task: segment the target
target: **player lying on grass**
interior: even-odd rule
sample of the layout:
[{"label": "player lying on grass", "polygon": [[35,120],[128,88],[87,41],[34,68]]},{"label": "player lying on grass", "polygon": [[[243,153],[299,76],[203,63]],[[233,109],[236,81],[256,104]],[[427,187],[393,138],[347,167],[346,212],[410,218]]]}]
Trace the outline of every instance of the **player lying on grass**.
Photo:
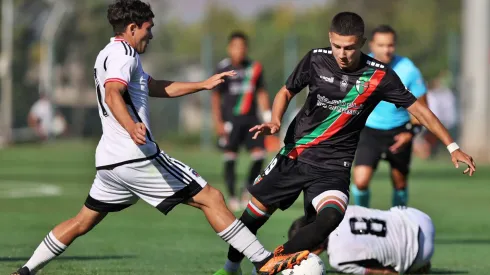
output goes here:
[{"label": "player lying on grass", "polygon": [[273,274],[279,270],[290,268],[307,257],[308,251],[290,254],[278,253],[273,254],[266,250],[249,230],[227,209],[222,193],[213,188],[190,167],[169,156],[160,150],[151,133],[149,121],[149,106],[148,97],[172,98],[204,90],[210,90],[222,83],[225,76],[233,76],[234,72],[230,71],[215,75],[205,81],[196,83],[188,83],[154,80],[144,72],[139,55],[144,53],[151,39],[154,15],[149,5],[138,0],[119,0],[108,7],[108,19],[113,28],[115,36],[100,52],[96,60],[94,71],[99,113],[102,122],[103,134],[96,151],[96,176],[84,206],[76,216],[56,226],[43,240],[27,263],[13,275],[26,275],[33,274],[64,251],[77,238],[85,234],[105,218],[108,213],[122,210],[134,204],[140,198],[165,214],[181,202],[202,209],[210,224],[222,239],[234,247],[252,261],[261,274]]},{"label": "player lying on grass", "polygon": [[[299,230],[298,234],[278,249],[284,253],[291,253],[315,247],[324,241],[341,222],[349,200],[350,169],[359,139],[360,131],[364,128],[367,117],[378,103],[383,100],[405,108],[448,147],[452,161],[457,168],[461,161],[469,166],[463,172],[471,176],[475,171],[475,164],[470,156],[461,151],[442,124],[428,108],[417,100],[403,84],[395,72],[388,66],[362,53],[361,49],[365,42],[363,19],[355,13],[343,12],[336,15],[332,21],[329,34],[331,47],[310,50],[296,67],[281,90],[276,94],[273,105],[272,121],[253,127],[250,131],[255,132],[255,136],[275,134],[279,132],[282,118],[292,98],[308,86],[309,92],[304,105],[290,125],[284,141],[285,146],[266,168],[249,189],[252,199],[240,219],[253,233],[257,232],[267,221],[276,209],[287,210],[303,191],[305,210],[308,219],[315,220]],[[242,254],[230,246],[226,263],[216,274],[239,274]]]},{"label": "player lying on grass", "polygon": [[[327,250],[330,266],[337,271],[350,274],[421,274],[428,273],[430,269],[430,261],[434,251],[434,236],[435,232],[433,224],[428,215],[414,208],[394,207],[386,211],[356,206],[348,206],[343,220],[337,228],[332,232],[327,240],[311,252],[318,255]],[[293,222],[288,233],[288,238],[292,239],[300,229],[308,224],[306,217],[302,217]]]}]

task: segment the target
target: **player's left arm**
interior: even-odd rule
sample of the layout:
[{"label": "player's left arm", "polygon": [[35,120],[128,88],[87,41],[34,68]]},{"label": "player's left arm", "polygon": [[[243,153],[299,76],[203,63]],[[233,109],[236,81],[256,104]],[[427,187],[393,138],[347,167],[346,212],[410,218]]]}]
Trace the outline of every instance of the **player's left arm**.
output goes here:
[{"label": "player's left arm", "polygon": [[222,73],[213,75],[208,79],[204,81],[198,82],[178,82],[166,80],[157,80],[151,79],[148,84],[150,97],[171,98],[178,97],[194,93],[204,90],[212,90],[217,86],[225,81],[224,79],[225,77],[234,76],[236,73],[233,71],[228,71]]},{"label": "player's left arm", "polygon": [[472,157],[463,152],[451,137],[448,131],[428,107],[420,102],[416,98],[403,84],[397,75],[391,69],[387,70],[383,86],[381,88],[381,94],[382,100],[392,103],[400,107],[404,107],[425,127],[439,138],[451,154],[451,159],[457,169],[459,166],[458,161],[468,165],[468,168],[464,170],[464,174],[468,173],[471,177],[476,170],[476,166]]}]

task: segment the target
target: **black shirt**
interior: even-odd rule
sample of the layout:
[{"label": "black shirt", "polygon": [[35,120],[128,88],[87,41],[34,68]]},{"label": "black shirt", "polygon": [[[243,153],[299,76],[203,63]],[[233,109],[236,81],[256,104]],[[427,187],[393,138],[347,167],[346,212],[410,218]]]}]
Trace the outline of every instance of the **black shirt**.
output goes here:
[{"label": "black shirt", "polygon": [[360,131],[364,128],[367,118],[377,104],[382,100],[395,104],[399,107],[407,108],[416,101],[415,97],[408,91],[394,71],[386,65],[362,53],[360,67],[354,72],[345,72],[340,69],[333,56],[331,48],[313,49],[302,59],[286,82],[287,89],[296,94],[308,85],[310,91],[304,105],[290,125],[285,138],[285,147],[281,150],[281,154],[319,167],[350,167],[353,160],[359,139]]},{"label": "black shirt", "polygon": [[256,61],[245,60],[241,66],[237,68],[232,65],[230,59],[228,58],[222,61],[218,64],[217,73],[233,70],[238,74],[233,77],[227,77],[224,83],[220,84],[216,89],[222,96],[221,108],[223,121],[229,121],[237,118],[238,117],[248,117],[257,118],[257,103],[256,96],[259,89],[264,88],[263,69],[262,65]]}]

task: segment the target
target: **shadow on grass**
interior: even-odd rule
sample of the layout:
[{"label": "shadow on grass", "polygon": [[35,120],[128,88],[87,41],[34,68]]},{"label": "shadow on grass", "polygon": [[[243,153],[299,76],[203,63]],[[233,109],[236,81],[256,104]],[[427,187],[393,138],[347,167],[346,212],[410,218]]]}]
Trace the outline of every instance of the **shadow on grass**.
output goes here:
[{"label": "shadow on grass", "polygon": [[[122,256],[114,255],[111,255],[107,256],[68,256],[64,257],[62,256],[56,259],[56,261],[85,261],[104,260],[112,260],[127,259],[136,258],[136,256],[132,255],[120,255]],[[27,257],[0,257],[0,262],[9,262],[26,261],[30,259]]]}]

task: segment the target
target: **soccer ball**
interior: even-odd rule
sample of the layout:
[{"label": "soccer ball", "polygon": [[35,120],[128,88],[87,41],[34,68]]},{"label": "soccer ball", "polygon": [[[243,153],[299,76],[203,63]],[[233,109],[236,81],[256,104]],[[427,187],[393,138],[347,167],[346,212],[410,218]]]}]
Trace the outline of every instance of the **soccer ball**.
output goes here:
[{"label": "soccer ball", "polygon": [[325,274],[326,270],[325,266],[323,262],[320,257],[319,258],[316,254],[310,253],[307,259],[301,262],[301,264],[296,266],[295,265],[293,269],[288,269],[281,272],[281,274],[286,275],[321,275]]},{"label": "soccer ball", "polygon": [[[294,266],[294,268],[292,269],[288,269],[281,272],[282,275],[323,275],[326,273],[326,269],[324,264],[320,257],[312,253],[310,253],[307,259],[302,261],[300,265]],[[255,267],[252,271],[252,275],[257,275]]]}]

